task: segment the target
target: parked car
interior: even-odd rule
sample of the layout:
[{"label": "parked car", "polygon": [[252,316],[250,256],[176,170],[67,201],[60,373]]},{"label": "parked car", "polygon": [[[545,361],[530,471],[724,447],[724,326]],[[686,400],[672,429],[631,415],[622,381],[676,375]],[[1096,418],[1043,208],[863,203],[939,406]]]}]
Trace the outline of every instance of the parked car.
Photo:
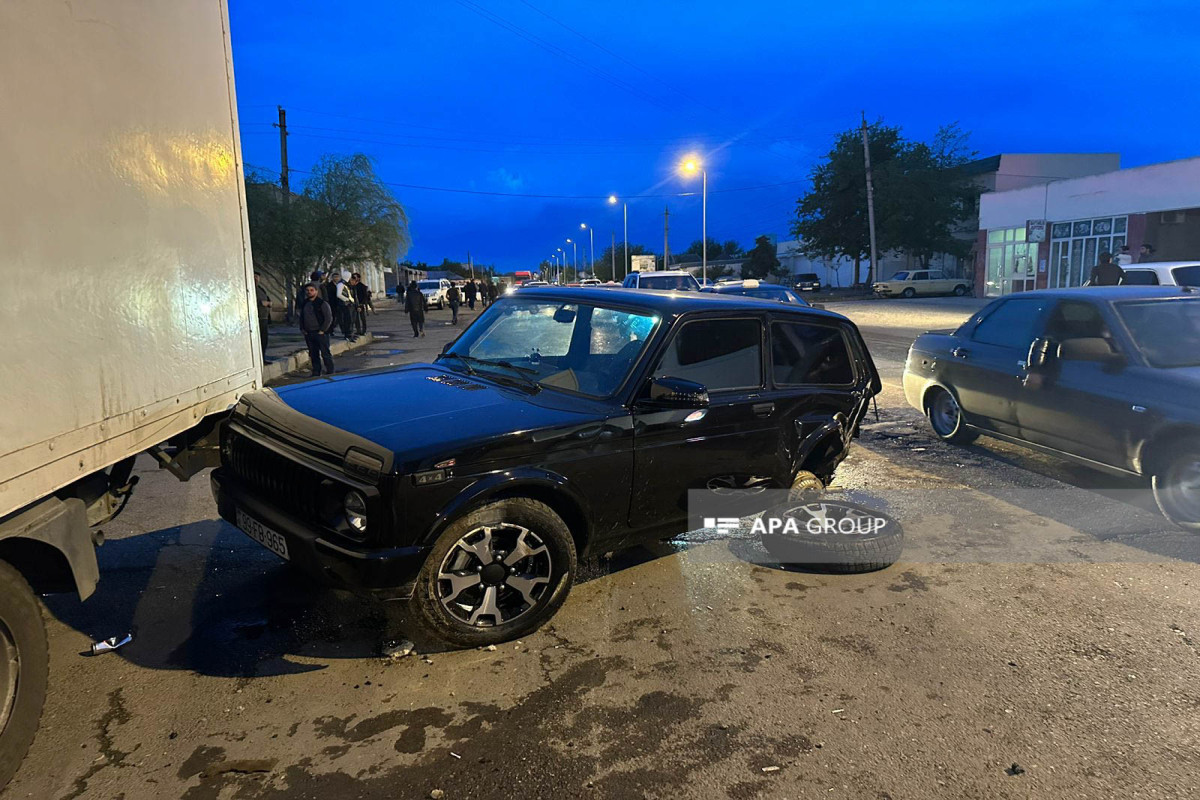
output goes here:
[{"label": "parked car", "polygon": [[802,273],[797,275],[794,286],[797,291],[819,291],[821,288],[821,282],[819,276],[815,273]]},{"label": "parked car", "polygon": [[753,278],[741,281],[720,284],[713,287],[704,287],[702,291],[718,294],[737,295],[777,301],[778,302],[809,306],[808,302],[795,291],[782,285],[763,283]]},{"label": "parked car", "polygon": [[[857,327],[840,315],[796,306],[709,296],[580,288],[516,292],[489,306],[435,362],[343,375],[255,393],[237,405],[222,433],[222,466],[210,478],[220,514],[260,543],[313,575],[378,597],[407,599],[413,624],[449,643],[470,647],[518,637],[538,627],[562,604],[574,580],[577,558],[677,534],[687,529],[688,491],[716,486],[761,484],[787,489],[798,482],[830,481],[881,382]],[[472,419],[466,428],[447,421]]]},{"label": "parked car", "polygon": [[594,278],[588,278],[580,281],[579,284],[581,286],[599,286],[603,283],[600,279]]},{"label": "parked car", "polygon": [[426,279],[418,282],[418,286],[425,297],[426,305],[440,309],[445,308],[448,302],[448,293],[452,283],[447,279]]},{"label": "parked car", "polygon": [[927,414],[935,433],[944,440],[964,444],[983,434],[1016,442],[1106,471],[1149,477],[1160,509],[1170,520],[1187,529],[1200,531],[1200,334],[1200,294],[1185,288],[1119,286],[1025,292],[992,302],[953,333],[923,333],[910,348],[903,381],[907,402]]},{"label": "parked car", "polygon": [[969,279],[947,277],[943,272],[935,270],[912,270],[898,272],[885,281],[876,282],[872,287],[875,294],[880,297],[891,297],[898,296],[910,298],[920,295],[944,295],[965,296],[969,290]]},{"label": "parked car", "polygon": [[1125,275],[1122,285],[1135,285],[1139,286],[1160,285],[1200,286],[1200,262],[1155,262],[1129,265],[1123,268]]},{"label": "parked car", "polygon": [[622,285],[626,288],[660,290],[699,291],[700,285],[697,279],[688,272],[680,270],[659,270],[661,271],[631,272],[626,276]]}]

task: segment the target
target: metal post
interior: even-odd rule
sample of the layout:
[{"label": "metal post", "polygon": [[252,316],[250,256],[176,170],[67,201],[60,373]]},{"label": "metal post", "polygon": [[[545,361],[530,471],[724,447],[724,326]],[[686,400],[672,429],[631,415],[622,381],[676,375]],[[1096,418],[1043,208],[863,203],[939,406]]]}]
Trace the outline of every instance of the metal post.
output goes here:
[{"label": "metal post", "polygon": [[707,283],[707,244],[706,221],[707,176],[706,169],[702,171],[702,272],[702,277]]},{"label": "metal post", "polygon": [[624,235],[623,243],[624,247],[624,261],[622,275],[623,279],[628,274],[629,266],[628,231],[628,226],[627,203],[623,201]]}]

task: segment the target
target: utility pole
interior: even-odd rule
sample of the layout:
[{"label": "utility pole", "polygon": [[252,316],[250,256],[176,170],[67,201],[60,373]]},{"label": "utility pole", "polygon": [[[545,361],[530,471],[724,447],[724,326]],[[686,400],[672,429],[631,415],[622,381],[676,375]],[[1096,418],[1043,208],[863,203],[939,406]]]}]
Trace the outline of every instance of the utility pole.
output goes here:
[{"label": "utility pole", "polygon": [[[280,104],[278,108],[278,122],[274,124],[280,131],[280,181],[285,215],[290,204],[290,187],[287,148],[286,111]],[[290,323],[293,314],[294,298],[297,292],[293,291],[293,277],[290,273],[285,279],[285,290],[287,294],[285,310],[286,320]]]},{"label": "utility pole", "polygon": [[473,262],[472,264],[471,256],[469,251],[467,251],[467,257],[471,280],[474,281]]},{"label": "utility pole", "polygon": [[861,129],[864,152],[866,179],[870,247],[870,264],[867,279],[868,286],[872,284],[875,279],[877,263],[877,256],[872,174],[869,150],[869,146],[865,109],[862,113],[862,125]]},{"label": "utility pole", "polygon": [[615,281],[616,276],[615,265],[615,232],[611,232],[611,244],[610,249],[612,265],[611,266],[611,279]]},{"label": "utility pole", "polygon": [[669,269],[669,206],[664,206],[664,250],[663,269],[665,270]]}]

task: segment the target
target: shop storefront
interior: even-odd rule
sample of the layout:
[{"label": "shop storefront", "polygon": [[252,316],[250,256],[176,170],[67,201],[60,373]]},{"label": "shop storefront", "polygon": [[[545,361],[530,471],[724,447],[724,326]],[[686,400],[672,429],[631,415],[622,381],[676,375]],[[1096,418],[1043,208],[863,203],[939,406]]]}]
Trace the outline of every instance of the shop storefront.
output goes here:
[{"label": "shop storefront", "polygon": [[1128,216],[1116,216],[1052,223],[1048,283],[1048,288],[1062,288],[1080,286],[1089,279],[1092,266],[1097,263],[1099,255],[1107,252],[1115,257],[1126,242],[1128,223]]},{"label": "shop storefront", "polygon": [[1038,243],[1027,241],[1026,227],[987,230],[986,271],[984,290],[985,296],[996,297],[1036,288]]}]

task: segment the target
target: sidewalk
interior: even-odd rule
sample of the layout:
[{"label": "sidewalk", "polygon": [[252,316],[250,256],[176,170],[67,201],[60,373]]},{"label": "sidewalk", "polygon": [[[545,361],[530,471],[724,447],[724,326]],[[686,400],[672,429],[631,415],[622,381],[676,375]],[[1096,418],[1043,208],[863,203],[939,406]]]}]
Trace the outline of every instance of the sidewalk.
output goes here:
[{"label": "sidewalk", "polygon": [[[478,303],[473,313],[464,305],[459,311],[459,325],[450,326],[451,313],[448,308],[443,310],[430,309],[426,313],[425,338],[413,338],[408,316],[395,300],[375,301],[376,313],[367,317],[368,332],[354,343],[347,342],[338,335],[331,337],[331,352],[338,372],[362,366],[344,359],[353,357],[353,362],[359,362],[370,344],[377,346],[371,349],[390,348],[402,348],[405,352],[401,362],[431,360],[437,356],[445,343],[454,339],[483,309]],[[309,371],[310,363],[303,337],[295,325],[279,323],[271,325],[269,345],[266,354],[267,363],[263,368],[263,383],[268,385],[292,373]]]}]

